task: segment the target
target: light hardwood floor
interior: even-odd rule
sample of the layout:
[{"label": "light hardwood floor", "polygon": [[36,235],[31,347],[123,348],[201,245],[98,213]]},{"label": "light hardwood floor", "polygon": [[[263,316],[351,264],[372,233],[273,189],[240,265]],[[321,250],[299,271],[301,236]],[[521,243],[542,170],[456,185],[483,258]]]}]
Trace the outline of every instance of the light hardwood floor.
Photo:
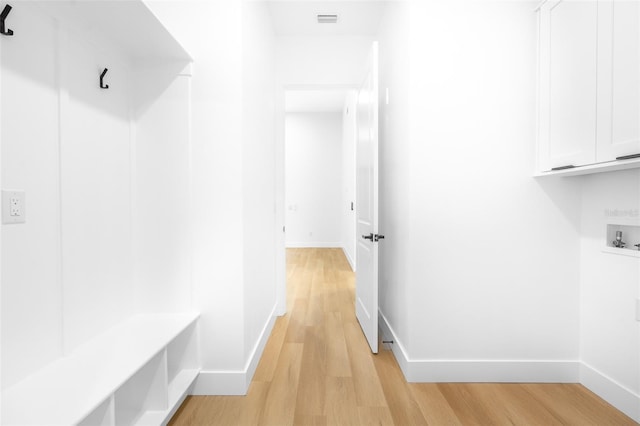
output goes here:
[{"label": "light hardwood floor", "polygon": [[495,425],[636,425],[633,421],[580,385],[573,384],[410,384],[406,382],[391,352],[382,348],[378,355],[371,354],[354,314],[354,275],[340,249],[288,249],[287,254],[288,304],[290,312],[277,320],[247,395],[243,397],[188,397],[169,425]]}]

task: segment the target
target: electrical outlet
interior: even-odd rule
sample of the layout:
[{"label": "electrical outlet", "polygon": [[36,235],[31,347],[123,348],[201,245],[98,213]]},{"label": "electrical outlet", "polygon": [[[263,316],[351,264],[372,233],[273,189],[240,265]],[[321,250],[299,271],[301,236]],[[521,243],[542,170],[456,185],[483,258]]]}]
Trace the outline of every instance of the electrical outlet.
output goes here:
[{"label": "electrical outlet", "polygon": [[21,216],[21,202],[20,198],[15,196],[11,196],[10,199],[10,216],[14,217],[17,216]]},{"label": "electrical outlet", "polygon": [[9,224],[24,223],[26,214],[25,197],[25,192],[18,190],[2,190],[2,224]]}]

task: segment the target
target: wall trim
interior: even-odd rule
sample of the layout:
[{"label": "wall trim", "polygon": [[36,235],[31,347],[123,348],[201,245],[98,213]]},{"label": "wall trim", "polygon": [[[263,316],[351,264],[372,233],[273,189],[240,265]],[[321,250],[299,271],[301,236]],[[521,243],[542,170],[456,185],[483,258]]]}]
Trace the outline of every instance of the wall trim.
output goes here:
[{"label": "wall trim", "polygon": [[379,311],[380,325],[386,340],[393,340],[392,350],[396,359],[408,382],[496,382],[503,383],[520,382],[543,383],[578,383],[580,378],[579,369],[580,361],[554,360],[420,360],[412,359],[408,356],[404,346],[384,315]]},{"label": "wall trim", "polygon": [[246,371],[218,371],[202,370],[199,374],[196,380],[192,391],[190,395],[204,396],[221,395],[246,395]]},{"label": "wall trim", "polygon": [[190,395],[206,396],[209,395],[246,395],[267,342],[269,338],[276,320],[276,315],[278,304],[275,303],[258,339],[255,344],[243,370],[224,370],[220,371],[204,370],[200,372],[196,380]]},{"label": "wall trim", "polygon": [[342,244],[334,242],[286,242],[286,248],[342,248]]},{"label": "wall trim", "polygon": [[606,401],[638,423],[640,423],[640,395],[636,393],[582,361],[580,368],[580,383]]},{"label": "wall trim", "polygon": [[383,340],[392,340],[394,343],[390,345],[392,352],[398,363],[400,368],[404,375],[406,380],[409,381],[410,374],[409,373],[410,367],[409,363],[410,363],[407,353],[401,341],[399,340],[397,335],[391,326],[385,315],[384,315],[379,308],[378,315],[378,320],[379,328],[382,332]]},{"label": "wall trim", "polygon": [[356,272],[355,260],[353,259],[352,258],[348,252],[345,246],[343,245],[341,248],[353,272]]},{"label": "wall trim", "polygon": [[258,339],[255,344],[245,365],[246,382],[245,391],[245,395],[248,390],[262,355],[267,342],[273,329],[277,315],[276,315],[278,304],[275,303],[269,316],[268,319],[263,328]]}]

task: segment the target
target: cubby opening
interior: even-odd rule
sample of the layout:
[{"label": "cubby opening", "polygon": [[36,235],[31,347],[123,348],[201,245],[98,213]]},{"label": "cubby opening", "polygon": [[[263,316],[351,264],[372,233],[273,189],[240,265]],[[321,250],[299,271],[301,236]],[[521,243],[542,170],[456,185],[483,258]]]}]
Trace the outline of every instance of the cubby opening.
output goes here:
[{"label": "cubby opening", "polygon": [[111,396],[99,406],[94,411],[78,424],[80,426],[111,426],[115,425],[115,415],[114,410],[113,397]]},{"label": "cubby opening", "polygon": [[197,340],[197,323],[193,323],[172,341],[167,347],[168,386],[169,394],[169,405],[174,406],[184,397],[186,392],[197,376],[199,371],[199,367]]},{"label": "cubby opening", "polygon": [[115,393],[115,415],[116,425],[121,426],[153,424],[161,424],[155,417],[163,417],[163,413],[168,409],[167,386],[166,352],[163,350],[144,366]]}]

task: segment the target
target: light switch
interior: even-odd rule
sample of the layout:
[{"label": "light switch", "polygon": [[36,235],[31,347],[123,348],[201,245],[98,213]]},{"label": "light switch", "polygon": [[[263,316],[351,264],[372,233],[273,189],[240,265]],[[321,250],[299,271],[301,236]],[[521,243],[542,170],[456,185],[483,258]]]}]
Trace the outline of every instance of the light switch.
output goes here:
[{"label": "light switch", "polygon": [[11,224],[24,223],[26,216],[25,193],[24,191],[16,190],[2,190],[2,224]]}]

